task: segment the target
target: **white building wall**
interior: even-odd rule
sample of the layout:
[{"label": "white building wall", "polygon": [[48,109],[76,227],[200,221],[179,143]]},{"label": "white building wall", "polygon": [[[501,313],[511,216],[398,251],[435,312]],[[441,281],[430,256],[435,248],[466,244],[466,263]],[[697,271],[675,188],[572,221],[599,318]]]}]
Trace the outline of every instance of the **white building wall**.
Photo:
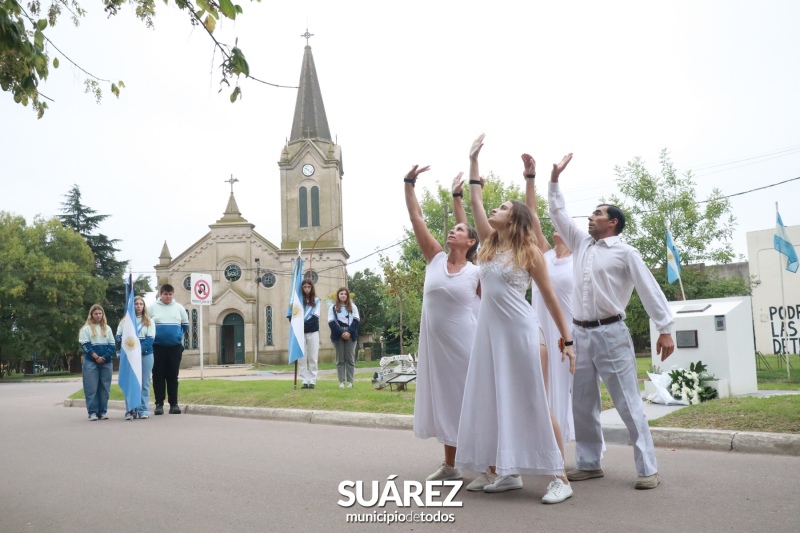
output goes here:
[{"label": "white building wall", "polygon": [[[753,317],[757,350],[764,354],[779,354],[783,343],[785,353],[800,353],[800,271],[793,273],[786,270],[786,257],[778,253],[773,247],[774,228],[747,233],[748,254],[750,274],[753,278],[752,291]],[[786,226],[789,237],[796,251],[800,254],[800,225]]]}]

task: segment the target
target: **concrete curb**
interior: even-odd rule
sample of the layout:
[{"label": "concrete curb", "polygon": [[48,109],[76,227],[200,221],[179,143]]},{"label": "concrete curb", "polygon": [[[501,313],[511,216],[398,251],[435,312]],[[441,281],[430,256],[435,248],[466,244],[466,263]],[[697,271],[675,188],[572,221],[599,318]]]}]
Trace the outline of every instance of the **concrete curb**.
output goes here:
[{"label": "concrete curb", "polygon": [[[800,456],[800,435],[787,434],[653,427],[651,431],[655,446],[663,448],[682,448],[717,451]],[[311,410],[201,405],[186,404],[181,406],[183,413],[200,415],[285,421],[384,429],[413,430],[413,415],[407,415]],[[627,427],[614,425],[602,427],[605,440],[608,444],[629,445]],[[85,407],[85,399],[65,399],[64,407]],[[109,401],[109,410],[125,411],[124,401]]]}]

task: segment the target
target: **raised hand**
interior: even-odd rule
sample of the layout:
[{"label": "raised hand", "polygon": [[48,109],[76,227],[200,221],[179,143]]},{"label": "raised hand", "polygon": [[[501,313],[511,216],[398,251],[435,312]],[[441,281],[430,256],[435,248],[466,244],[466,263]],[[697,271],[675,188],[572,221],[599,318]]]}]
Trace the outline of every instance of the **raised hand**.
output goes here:
[{"label": "raised hand", "polygon": [[405,180],[411,180],[405,182],[415,186],[416,179],[420,174],[429,170],[430,166],[426,166],[419,168],[419,165],[414,165],[409,172],[405,175]]},{"label": "raised hand", "polygon": [[527,177],[529,175],[536,175],[536,163],[534,158],[530,155],[524,152],[521,157],[523,161],[524,166],[523,177]]},{"label": "raised hand", "polygon": [[561,162],[557,164],[553,163],[553,168],[551,172],[551,181],[558,181],[559,176],[565,169],[571,160],[574,154],[570,153],[562,158]]},{"label": "raised hand", "polygon": [[483,146],[483,141],[486,134],[481,134],[473,143],[470,150],[469,156],[470,160],[477,160],[480,151]]},{"label": "raised hand", "polygon": [[451,190],[452,194],[463,194],[463,172],[459,172],[457,176],[452,180]]}]

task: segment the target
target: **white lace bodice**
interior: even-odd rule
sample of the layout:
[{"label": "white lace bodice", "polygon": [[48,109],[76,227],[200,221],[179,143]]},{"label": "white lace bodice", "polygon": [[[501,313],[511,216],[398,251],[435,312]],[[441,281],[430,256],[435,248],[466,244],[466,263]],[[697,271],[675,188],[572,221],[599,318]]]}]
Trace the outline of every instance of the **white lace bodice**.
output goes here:
[{"label": "white lace bodice", "polygon": [[531,279],[528,272],[514,267],[510,250],[503,252],[498,252],[491,261],[480,264],[480,276],[481,280],[491,274],[496,274],[500,276],[514,289],[524,295],[530,285]]}]

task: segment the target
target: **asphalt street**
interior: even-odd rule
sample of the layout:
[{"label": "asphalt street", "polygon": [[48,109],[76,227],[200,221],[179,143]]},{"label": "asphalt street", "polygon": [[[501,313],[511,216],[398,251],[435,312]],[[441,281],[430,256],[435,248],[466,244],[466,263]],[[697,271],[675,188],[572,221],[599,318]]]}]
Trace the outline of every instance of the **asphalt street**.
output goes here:
[{"label": "asphalt street", "polygon": [[[167,415],[126,422],[121,411],[110,411],[111,420],[88,422],[84,409],[63,407],[63,400],[81,386],[74,383],[0,383],[0,532],[203,532],[364,531],[381,530],[426,532],[459,531],[669,532],[693,530],[707,532],[796,532],[800,523],[800,457],[666,449],[656,450],[663,484],[653,491],[634,491],[635,470],[630,446],[609,446],[604,464],[606,477],[574,484],[575,496],[560,505],[546,506],[540,503],[549,479],[526,476],[524,489],[500,494],[459,492],[454,501],[463,503],[462,508],[400,507],[391,502],[384,507],[339,506],[341,481],[379,482],[382,491],[388,476],[395,475],[401,498],[403,480],[423,480],[441,462],[441,445],[432,440],[420,441],[406,431],[191,415]],[[454,523],[347,524],[347,513],[453,513]],[[567,449],[568,466],[573,464],[573,445]],[[466,472],[467,483],[475,475]]]}]

